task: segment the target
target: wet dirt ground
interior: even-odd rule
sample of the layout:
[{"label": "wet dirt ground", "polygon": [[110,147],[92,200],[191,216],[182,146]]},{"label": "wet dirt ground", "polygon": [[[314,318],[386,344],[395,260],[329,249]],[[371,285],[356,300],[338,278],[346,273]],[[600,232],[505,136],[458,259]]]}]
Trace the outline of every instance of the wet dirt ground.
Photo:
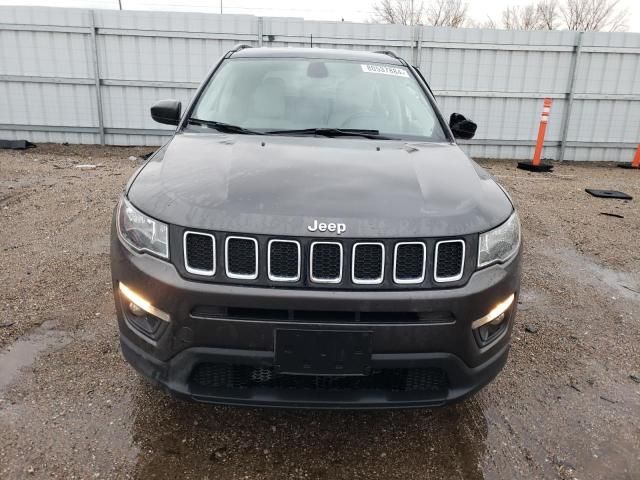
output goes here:
[{"label": "wet dirt ground", "polygon": [[[144,383],[121,358],[110,284],[108,243],[111,211],[124,184],[140,162],[127,159],[149,149],[43,145],[24,152],[0,151],[0,438],[0,479],[18,478],[351,479],[442,479],[521,478],[640,479],[640,173],[604,165],[560,164],[552,174],[533,174],[517,170],[513,162],[482,162],[510,192],[519,206],[525,237],[523,287],[509,362],[497,379],[476,396],[460,404],[435,410],[357,412],[285,411],[204,406],[178,401]],[[637,198],[630,202],[594,198],[583,192],[586,187],[621,189]],[[96,168],[77,168],[90,163]]]}]

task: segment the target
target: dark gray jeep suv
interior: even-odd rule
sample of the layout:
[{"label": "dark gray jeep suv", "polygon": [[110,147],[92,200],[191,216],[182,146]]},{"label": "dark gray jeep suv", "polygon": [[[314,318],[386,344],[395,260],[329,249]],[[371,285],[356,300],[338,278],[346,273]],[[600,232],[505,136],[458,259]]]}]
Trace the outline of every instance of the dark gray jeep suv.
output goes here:
[{"label": "dark gray jeep suv", "polygon": [[476,124],[455,113],[447,125],[437,107],[432,92],[419,71],[390,52],[369,53],[340,50],[255,48],[240,46],[227,53],[211,71],[183,113],[179,102],[165,99],[152,107],[151,114],[156,121],[177,126],[174,136],[149,159],[130,180],[114,213],[111,252],[114,293],[124,356],[140,373],[178,395],[204,402],[264,406],[352,408],[435,406],[460,399],[486,385],[506,364],[520,281],[520,224],[511,200],[493,178],[461,152],[454,138],[472,138]]}]

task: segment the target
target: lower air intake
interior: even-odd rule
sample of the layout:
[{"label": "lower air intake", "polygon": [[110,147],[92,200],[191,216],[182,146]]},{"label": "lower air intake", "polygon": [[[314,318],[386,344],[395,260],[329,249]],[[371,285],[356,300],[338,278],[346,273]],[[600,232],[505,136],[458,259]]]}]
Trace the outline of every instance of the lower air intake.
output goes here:
[{"label": "lower air intake", "polygon": [[200,393],[209,389],[238,389],[261,388],[316,390],[379,390],[399,392],[428,392],[433,393],[446,392],[448,388],[448,383],[446,374],[442,369],[433,368],[385,369],[376,370],[369,376],[325,376],[303,375],[285,375],[279,374],[269,367],[258,367],[212,363],[201,363],[195,367],[190,378],[191,389]]}]

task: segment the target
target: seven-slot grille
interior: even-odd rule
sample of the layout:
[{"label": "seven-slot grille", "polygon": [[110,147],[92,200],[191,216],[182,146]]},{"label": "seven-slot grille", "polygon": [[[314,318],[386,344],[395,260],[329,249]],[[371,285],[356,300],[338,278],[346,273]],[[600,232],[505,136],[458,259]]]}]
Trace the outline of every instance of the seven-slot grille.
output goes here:
[{"label": "seven-slot grille", "polygon": [[[262,241],[252,237],[238,236],[228,236],[219,240],[224,249],[218,255],[227,278],[242,280],[267,279],[274,283],[282,282],[328,284],[389,285],[422,284],[426,279],[427,266],[434,273],[430,280],[437,283],[454,282],[463,278],[465,258],[465,241],[461,239],[443,240],[434,243],[418,241],[399,241],[395,243],[388,241],[354,242],[347,240],[347,251],[340,241],[300,241],[284,239],[269,239],[266,246],[260,246]],[[203,232],[186,231],[183,236],[185,270],[192,275],[213,277],[216,273],[216,236]],[[259,251],[266,253],[266,272],[259,262]],[[432,249],[430,255],[428,245]]]}]

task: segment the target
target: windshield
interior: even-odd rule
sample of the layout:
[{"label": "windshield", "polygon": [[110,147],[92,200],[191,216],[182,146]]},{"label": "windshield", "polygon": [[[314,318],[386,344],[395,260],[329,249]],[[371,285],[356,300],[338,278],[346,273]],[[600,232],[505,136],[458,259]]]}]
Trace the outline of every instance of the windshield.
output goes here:
[{"label": "windshield", "polygon": [[306,59],[241,58],[226,60],[214,75],[196,104],[190,117],[207,122],[216,122],[246,129],[244,133],[312,129],[370,130],[389,137],[440,142],[447,140],[430,102],[411,73],[405,67],[382,64],[365,64],[360,62],[336,60]]}]

